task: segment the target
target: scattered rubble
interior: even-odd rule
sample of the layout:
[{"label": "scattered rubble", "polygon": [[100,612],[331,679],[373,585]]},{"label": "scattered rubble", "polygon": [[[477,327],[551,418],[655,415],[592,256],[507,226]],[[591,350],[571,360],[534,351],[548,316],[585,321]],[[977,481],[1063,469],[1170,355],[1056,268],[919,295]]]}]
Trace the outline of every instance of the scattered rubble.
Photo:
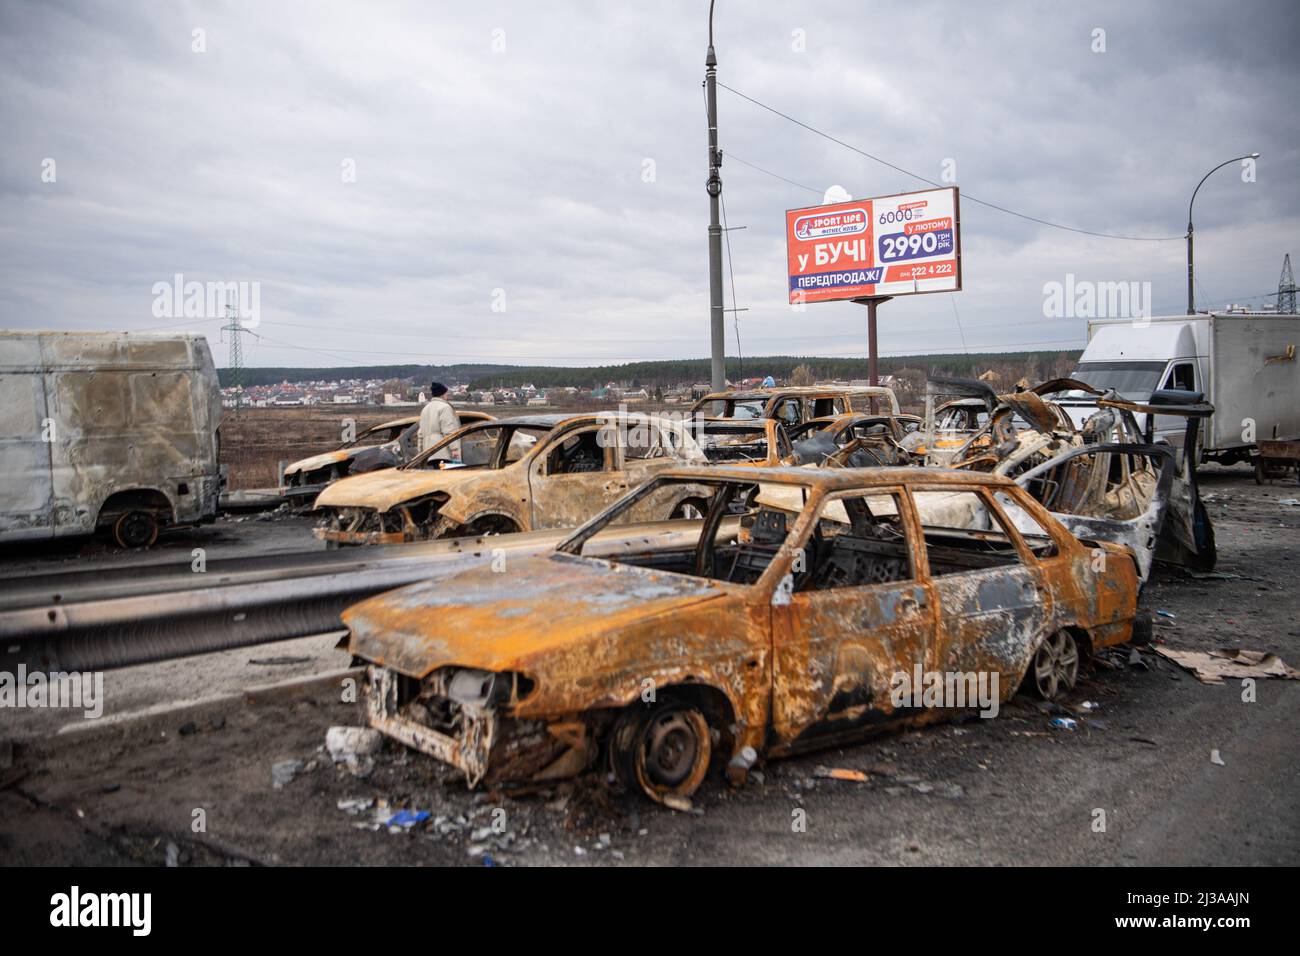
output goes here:
[{"label": "scattered rubble", "polygon": [[296,759],[275,762],[272,766],[272,776],[274,789],[281,789],[292,781],[304,768],[304,761]]}]

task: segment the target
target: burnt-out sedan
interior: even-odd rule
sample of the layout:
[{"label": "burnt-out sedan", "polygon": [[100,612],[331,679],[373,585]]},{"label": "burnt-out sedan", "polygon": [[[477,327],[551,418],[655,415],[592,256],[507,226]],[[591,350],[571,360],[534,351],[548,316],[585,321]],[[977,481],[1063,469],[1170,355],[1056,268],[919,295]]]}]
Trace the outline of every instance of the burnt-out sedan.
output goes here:
[{"label": "burnt-out sedan", "polygon": [[[385,422],[369,427],[354,439],[333,450],[290,463],[283,471],[280,481],[280,495],[302,503],[310,503],[327,485],[346,477],[395,467],[418,455],[418,415]],[[461,425],[493,420],[493,416],[487,413],[456,409]]]},{"label": "burnt-out sedan", "polygon": [[[343,479],[322,491],[314,506],[323,521],[314,533],[329,545],[392,544],[438,538],[474,536],[576,527],[658,472],[693,462],[705,463],[705,456],[684,424],[662,416],[610,412],[572,415],[556,414],[529,415],[466,426],[440,440],[404,466]],[[699,497],[683,487],[678,498],[655,496],[634,516],[643,520],[664,519],[698,513]],[[441,457],[444,448],[458,448],[459,461]]]},{"label": "burnt-out sedan", "polygon": [[[1027,492],[1004,477],[927,469],[821,469],[702,467],[663,472],[577,530],[551,553],[494,565],[486,556],[354,606],[344,613],[350,652],[368,666],[368,721],[386,734],[460,769],[469,783],[555,780],[607,762],[625,786],[669,805],[690,797],[716,761],[739,783],[753,762],[846,741],[881,727],[943,719],[975,707],[989,716],[1023,684],[1048,699],[1072,689],[1086,655],[1134,635],[1138,582],[1133,558],[1124,547],[1075,539]],[[628,525],[622,542],[608,537],[638,504],[677,485],[707,489],[703,519],[681,523],[695,533],[669,542]]]}]

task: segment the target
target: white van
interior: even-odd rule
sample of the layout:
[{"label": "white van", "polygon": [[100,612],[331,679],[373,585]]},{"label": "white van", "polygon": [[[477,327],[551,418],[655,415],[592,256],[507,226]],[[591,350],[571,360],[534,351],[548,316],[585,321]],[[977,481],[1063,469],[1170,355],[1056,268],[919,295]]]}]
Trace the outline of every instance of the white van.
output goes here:
[{"label": "white van", "polygon": [[[1217,461],[1225,465],[1249,459],[1256,440],[1300,438],[1300,316],[1236,312],[1157,317],[1144,320],[1121,319],[1091,320],[1088,326],[1088,343],[1071,377],[1101,390],[1114,389],[1123,398],[1144,403],[1157,390],[1200,392],[1216,409],[1207,426],[1200,430],[1201,461]],[[1052,395],[1078,425],[1096,410],[1092,395],[1079,391]],[[1181,446],[1186,421],[1175,416],[1156,416],[1155,437]]]},{"label": "white van", "polygon": [[163,525],[204,523],[215,518],[221,484],[218,459],[221,406],[218,381],[208,341],[197,335],[78,332],[0,331],[0,542],[109,532],[121,547],[143,547],[152,544]]}]

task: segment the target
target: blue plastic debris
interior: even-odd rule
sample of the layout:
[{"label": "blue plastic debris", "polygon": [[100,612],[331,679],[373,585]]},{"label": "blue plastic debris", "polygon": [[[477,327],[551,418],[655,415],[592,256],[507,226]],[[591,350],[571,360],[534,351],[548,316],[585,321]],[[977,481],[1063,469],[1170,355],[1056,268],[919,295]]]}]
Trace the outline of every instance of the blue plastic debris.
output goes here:
[{"label": "blue plastic debris", "polygon": [[392,815],[384,824],[388,826],[399,826],[408,828],[413,826],[426,820],[430,817],[430,812],[424,811],[400,810]]},{"label": "blue plastic debris", "polygon": [[1076,719],[1065,717],[1056,717],[1051,722],[1051,726],[1066,730],[1072,731],[1076,729],[1078,725]]},{"label": "blue plastic debris", "polygon": [[1174,613],[1162,610],[1157,610],[1156,612],[1159,616],[1170,619],[1176,619],[1176,615]]}]

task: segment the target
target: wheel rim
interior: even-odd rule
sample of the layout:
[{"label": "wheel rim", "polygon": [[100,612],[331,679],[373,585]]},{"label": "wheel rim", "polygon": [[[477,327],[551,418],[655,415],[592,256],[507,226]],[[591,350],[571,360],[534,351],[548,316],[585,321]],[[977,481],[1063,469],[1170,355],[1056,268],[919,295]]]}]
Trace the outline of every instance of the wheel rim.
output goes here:
[{"label": "wheel rim", "polygon": [[1078,648],[1072,637],[1064,632],[1059,632],[1045,639],[1034,658],[1033,670],[1036,689],[1046,699],[1054,699],[1060,692],[1070,690],[1076,681],[1079,661]]},{"label": "wheel rim", "polygon": [[642,726],[635,749],[634,772],[638,784],[646,795],[659,802],[667,795],[688,796],[698,788],[707,773],[711,751],[708,724],[700,713],[692,708],[670,710],[651,716]]},{"label": "wheel rim", "polygon": [[672,787],[680,784],[688,775],[696,760],[698,752],[698,745],[692,728],[683,714],[674,713],[652,721],[645,739],[645,761],[647,773],[651,780],[662,786]]},{"label": "wheel rim", "polygon": [[152,517],[140,512],[132,512],[122,517],[117,528],[117,532],[120,543],[128,547],[142,547],[150,543],[155,533],[154,523]]},{"label": "wheel rim", "polygon": [[703,518],[704,516],[701,510],[693,503],[688,501],[679,505],[674,513],[674,517],[680,519],[687,519],[694,520]]}]

